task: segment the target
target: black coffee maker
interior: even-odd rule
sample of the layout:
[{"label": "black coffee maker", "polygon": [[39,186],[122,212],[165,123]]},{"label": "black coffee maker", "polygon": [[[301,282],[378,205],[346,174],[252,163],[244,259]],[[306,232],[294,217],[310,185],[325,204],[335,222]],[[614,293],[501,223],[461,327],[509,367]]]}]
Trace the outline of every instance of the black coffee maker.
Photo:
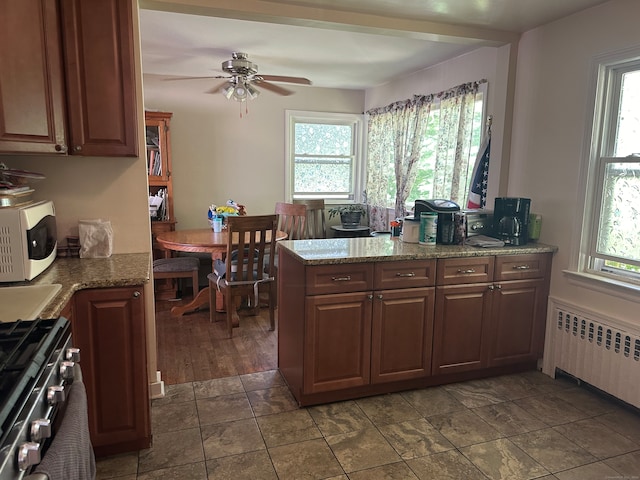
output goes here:
[{"label": "black coffee maker", "polygon": [[526,244],[528,239],[528,229],[530,206],[531,200],[527,198],[513,197],[499,197],[495,198],[494,211],[494,225],[495,235],[506,244],[517,246]]}]

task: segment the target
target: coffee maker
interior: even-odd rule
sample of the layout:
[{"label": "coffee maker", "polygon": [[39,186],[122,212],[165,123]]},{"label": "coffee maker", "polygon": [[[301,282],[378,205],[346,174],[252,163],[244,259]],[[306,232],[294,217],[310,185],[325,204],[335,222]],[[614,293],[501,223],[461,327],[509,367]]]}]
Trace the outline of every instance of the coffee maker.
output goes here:
[{"label": "coffee maker", "polygon": [[494,225],[495,235],[506,244],[517,246],[526,244],[528,239],[528,230],[530,207],[531,200],[527,198],[513,197],[499,197],[495,198],[494,211]]}]

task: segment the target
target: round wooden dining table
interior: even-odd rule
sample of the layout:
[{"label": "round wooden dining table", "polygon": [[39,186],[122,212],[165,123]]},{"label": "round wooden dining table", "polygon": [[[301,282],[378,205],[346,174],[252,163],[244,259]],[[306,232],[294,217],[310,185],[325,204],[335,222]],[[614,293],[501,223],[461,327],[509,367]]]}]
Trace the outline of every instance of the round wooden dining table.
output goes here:
[{"label": "round wooden dining table", "polygon": [[[188,252],[199,252],[210,253],[212,260],[212,268],[216,259],[222,259],[226,252],[228,240],[228,232],[224,229],[220,232],[215,232],[210,228],[205,229],[198,229],[170,231],[159,233],[156,237],[157,242],[164,248],[171,251]],[[199,291],[198,295],[188,304],[180,306],[176,306],[171,309],[172,314],[179,315],[196,310],[209,303],[209,286]],[[224,300],[223,295],[217,292],[216,297],[216,311],[224,311]],[[279,230],[276,233],[276,241],[287,239],[287,233]],[[270,232],[268,232],[267,242],[270,242]],[[232,240],[234,245],[237,245],[237,238]]]}]

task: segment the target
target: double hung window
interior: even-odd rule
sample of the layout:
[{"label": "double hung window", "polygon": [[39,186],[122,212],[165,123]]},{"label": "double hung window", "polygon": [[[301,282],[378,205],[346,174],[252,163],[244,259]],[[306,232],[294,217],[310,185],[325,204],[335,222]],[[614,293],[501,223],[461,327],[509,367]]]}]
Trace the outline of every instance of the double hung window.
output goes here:
[{"label": "double hung window", "polygon": [[640,284],[640,63],[640,55],[632,60],[619,60],[603,63],[599,67],[596,94],[593,132],[590,151],[588,188],[581,247],[581,271],[629,283]]},{"label": "double hung window", "polygon": [[358,201],[357,192],[361,192],[361,160],[363,120],[363,115],[348,114],[287,111],[287,149],[286,154],[287,160],[286,197],[292,199],[308,199],[319,198],[347,202]]}]

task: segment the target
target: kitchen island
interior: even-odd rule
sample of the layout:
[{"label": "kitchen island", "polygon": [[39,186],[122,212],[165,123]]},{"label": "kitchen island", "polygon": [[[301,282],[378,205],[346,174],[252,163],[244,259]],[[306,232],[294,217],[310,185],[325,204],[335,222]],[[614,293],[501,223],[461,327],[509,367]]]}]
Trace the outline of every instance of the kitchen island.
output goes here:
[{"label": "kitchen island", "polygon": [[555,247],[536,243],[515,247],[482,248],[460,245],[425,246],[382,237],[286,241],[279,242],[278,296],[278,367],[299,404],[310,405],[519,371],[536,368],[542,353],[551,260]]}]

